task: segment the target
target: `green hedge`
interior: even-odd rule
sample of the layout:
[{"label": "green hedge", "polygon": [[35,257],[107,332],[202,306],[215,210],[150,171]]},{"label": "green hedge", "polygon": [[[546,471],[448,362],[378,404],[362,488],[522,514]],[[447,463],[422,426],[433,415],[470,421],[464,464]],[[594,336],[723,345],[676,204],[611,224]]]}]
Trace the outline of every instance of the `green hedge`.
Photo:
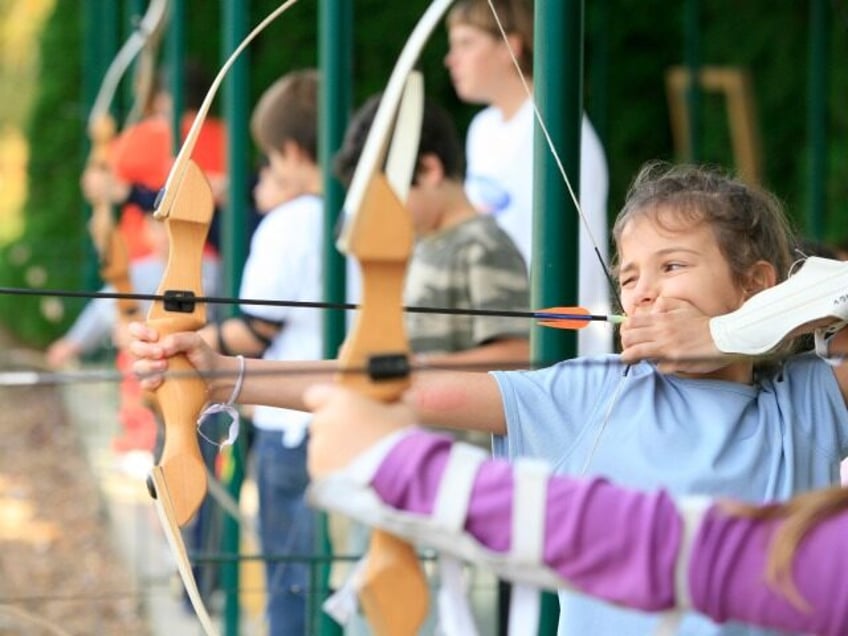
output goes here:
[{"label": "green hedge", "polygon": [[[82,24],[78,3],[58,2],[41,36],[41,68],[38,89],[26,134],[30,144],[30,156],[28,172],[29,194],[25,209],[25,233],[19,241],[3,248],[0,264],[0,283],[4,286],[80,289],[86,264],[83,209],[79,192],[78,180],[81,173],[84,113],[80,99]],[[0,295],[0,322],[25,343],[36,345],[41,344],[67,326],[69,320],[80,308],[80,303],[63,303],[55,299]],[[56,307],[65,309],[61,316],[55,314]]]}]

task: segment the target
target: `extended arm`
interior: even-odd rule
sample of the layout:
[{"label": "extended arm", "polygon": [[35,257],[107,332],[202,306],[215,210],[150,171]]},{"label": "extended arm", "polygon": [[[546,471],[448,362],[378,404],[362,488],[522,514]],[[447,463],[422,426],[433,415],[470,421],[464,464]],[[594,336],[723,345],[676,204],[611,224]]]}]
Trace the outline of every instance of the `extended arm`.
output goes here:
[{"label": "extended arm", "polygon": [[[486,373],[465,373],[441,371],[424,371],[414,375],[412,388],[407,395],[407,402],[413,406],[420,421],[452,428],[480,430],[496,433],[506,432],[499,390],[495,380]],[[132,369],[141,379],[142,389],[153,390],[161,384],[171,356],[184,353],[192,365],[206,380],[208,400],[212,402],[226,402],[232,393],[238,375],[239,363],[235,358],[217,354],[196,332],[180,332],[160,338],[157,331],[141,323],[131,323],[130,330],[132,341],[129,349],[136,358]],[[339,368],[335,360],[306,361],[278,361],[251,359],[246,362],[245,378],[237,401],[242,404],[256,404],[300,410],[310,410],[303,400],[303,392],[313,384],[331,382]]]},{"label": "extended arm", "polygon": [[[462,492],[454,457],[463,458],[463,445],[453,444],[449,439],[411,428],[412,414],[400,406],[389,409],[346,393],[319,387],[305,396],[315,412],[310,450],[310,469],[314,477],[313,502],[433,545],[449,553],[489,565],[501,575],[512,580],[576,589],[605,600],[653,612],[677,607],[694,609],[717,621],[740,621],[784,630],[828,634],[844,634],[848,625],[848,585],[843,576],[848,566],[848,552],[842,549],[848,524],[848,512],[819,524],[802,542],[795,559],[794,580],[802,597],[810,604],[809,612],[796,606],[764,581],[768,545],[780,521],[738,517],[703,499],[674,500],[663,492],[648,494],[625,489],[598,479],[588,480],[552,475],[544,485],[544,562],[529,564],[511,555],[516,488],[524,467],[497,460],[480,460],[474,476],[463,523],[457,532],[444,520],[445,497]],[[358,438],[346,434],[353,419],[357,424]]]}]

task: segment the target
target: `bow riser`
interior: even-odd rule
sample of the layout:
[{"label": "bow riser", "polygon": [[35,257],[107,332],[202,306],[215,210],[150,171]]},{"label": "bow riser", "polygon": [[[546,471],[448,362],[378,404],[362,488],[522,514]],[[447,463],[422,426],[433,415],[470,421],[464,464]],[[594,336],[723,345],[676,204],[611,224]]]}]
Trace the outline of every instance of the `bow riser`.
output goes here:
[{"label": "bow riser", "polygon": [[[349,233],[348,252],[357,259],[362,273],[362,301],[351,331],[339,358],[341,369],[364,369],[376,354],[387,356],[397,355],[405,356],[409,346],[402,311],[385,311],[385,307],[399,307],[402,299],[406,270],[406,263],[414,241],[413,227],[408,213],[382,175],[376,175],[367,186],[362,205],[374,212],[358,215]],[[396,400],[410,386],[408,377],[375,381],[360,373],[339,375],[339,382],[382,401]]]},{"label": "bow riser", "polygon": [[[89,221],[89,232],[100,261],[99,275],[102,280],[112,285],[118,293],[128,294],[133,292],[129,271],[129,255],[124,240],[116,229],[111,201],[105,199],[93,202],[91,217]],[[109,171],[109,150],[116,133],[116,126],[112,117],[106,113],[92,119],[89,128],[89,134],[91,141],[91,150],[88,160],[88,168]],[[134,318],[138,312],[138,304],[133,300],[122,298],[117,301],[119,319],[125,321]]]},{"label": "bow riser", "polygon": [[[421,122],[423,95],[420,78],[409,77],[421,49],[453,0],[434,0],[420,19],[400,55],[384,92],[367,137],[344,204],[346,219],[337,244],[340,250],[359,261],[362,275],[363,301],[356,325],[345,341],[339,361],[342,368],[370,367],[383,356],[389,356],[389,379],[380,381],[364,378],[356,380],[342,373],[339,381],[385,401],[397,400],[408,385],[408,342],[401,308],[406,267],[412,248],[414,234],[410,216],[401,199],[406,197],[416,161]],[[369,623],[377,636],[415,636],[426,619],[428,604],[427,584],[415,551],[411,546],[384,532],[373,531],[359,591],[359,599]],[[392,165],[382,170],[392,132],[403,135],[403,143],[393,143],[389,153]],[[411,100],[407,107],[398,108],[407,98]]]},{"label": "bow riser", "polygon": [[[362,373],[340,373],[337,381],[370,396],[387,402],[398,400],[409,384],[406,356],[409,349],[401,306],[407,261],[415,238],[410,215],[382,174],[375,174],[365,187],[359,213],[352,219],[346,234],[346,249],[359,263],[362,274],[362,301],[360,311],[338,359],[341,369],[360,369],[386,357],[390,359],[389,367],[401,373],[384,380],[375,380]],[[417,555],[412,546],[382,531],[375,530],[372,535],[359,594],[360,602],[373,632],[380,636],[415,636],[426,618],[428,589]]]},{"label": "bow riser", "polygon": [[[195,372],[186,357],[181,355],[169,359],[169,368],[176,373],[165,381],[154,393],[166,425],[165,441],[160,463],[177,523],[182,527],[193,517],[206,494],[206,471],[197,438],[196,418],[206,400],[205,382]],[[189,161],[183,181],[179,185],[170,214],[165,220],[170,246],[167,267],[157,293],[202,296],[201,288],[203,251],[214,207],[212,192],[207,180],[195,163]],[[159,300],[152,305],[146,322],[163,336],[182,331],[195,331],[206,323],[205,305],[185,299],[175,299],[174,305]]]}]

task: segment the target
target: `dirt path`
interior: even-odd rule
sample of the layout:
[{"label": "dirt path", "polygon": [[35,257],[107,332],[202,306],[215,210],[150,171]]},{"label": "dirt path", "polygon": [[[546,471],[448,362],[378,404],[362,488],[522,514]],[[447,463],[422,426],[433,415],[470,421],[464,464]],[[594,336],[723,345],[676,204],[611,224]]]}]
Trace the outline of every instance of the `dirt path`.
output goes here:
[{"label": "dirt path", "polygon": [[0,566],[0,636],[56,634],[79,636],[119,634],[123,636],[147,636],[150,631],[144,620],[134,582],[112,545],[104,505],[74,429],[69,425],[59,390],[55,386],[20,388],[0,387]]}]

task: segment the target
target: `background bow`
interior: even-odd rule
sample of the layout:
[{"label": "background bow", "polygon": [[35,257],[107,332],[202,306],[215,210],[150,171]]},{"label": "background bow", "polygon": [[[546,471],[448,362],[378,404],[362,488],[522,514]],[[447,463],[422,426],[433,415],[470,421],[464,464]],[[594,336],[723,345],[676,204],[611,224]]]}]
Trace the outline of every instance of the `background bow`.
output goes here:
[{"label": "background bow", "polygon": [[[166,21],[168,0],[151,0],[147,10],[139,23],[110,64],[99,89],[90,113],[87,126],[91,147],[86,170],[110,171],[109,150],[118,128],[109,111],[121,80],[135,58],[143,52],[136,77],[134,105],[127,121],[131,122],[140,114],[154,84],[155,63],[155,47]],[[120,293],[131,293],[132,289],[129,274],[129,259],[126,245],[116,229],[111,200],[107,193],[101,193],[100,197],[93,202],[89,230],[100,263],[99,274],[103,281],[110,284]],[[134,317],[138,311],[138,303],[126,298],[118,298],[119,317],[125,320]]]},{"label": "background bow", "polygon": [[[162,335],[201,328],[206,322],[205,304],[193,300],[203,295],[201,285],[203,250],[214,210],[214,201],[210,185],[201,171],[191,158],[201,128],[224,76],[242,51],[263,29],[297,1],[288,0],[272,12],[251,31],[228,58],[212,82],[170,171],[154,216],[166,224],[169,242],[169,257],[157,293],[166,297],[152,304],[146,321]],[[198,443],[196,420],[206,400],[205,383],[196,374],[185,356],[176,356],[169,361],[169,366],[176,374],[166,379],[154,392],[165,424],[165,441],[160,461],[152,470],[148,484],[167,538],[176,559],[180,575],[203,628],[208,635],[216,633],[198,590],[179,529],[195,515],[207,492],[206,470]]]},{"label": "background bow", "polygon": [[[352,180],[344,206],[344,223],[338,243],[339,250],[356,259],[362,274],[362,307],[339,355],[340,372],[338,381],[384,401],[397,400],[408,385],[409,351],[402,308],[402,295],[407,264],[414,240],[411,218],[404,205],[416,163],[423,105],[423,88],[419,76],[410,74],[423,46],[453,0],[435,0],[417,24],[399,56],[383,95]],[[427,585],[416,554],[411,546],[384,532],[374,530],[359,589],[360,601],[368,621],[376,634],[388,636],[417,634],[427,615]],[[368,374],[345,374],[344,369],[368,369]]]}]

